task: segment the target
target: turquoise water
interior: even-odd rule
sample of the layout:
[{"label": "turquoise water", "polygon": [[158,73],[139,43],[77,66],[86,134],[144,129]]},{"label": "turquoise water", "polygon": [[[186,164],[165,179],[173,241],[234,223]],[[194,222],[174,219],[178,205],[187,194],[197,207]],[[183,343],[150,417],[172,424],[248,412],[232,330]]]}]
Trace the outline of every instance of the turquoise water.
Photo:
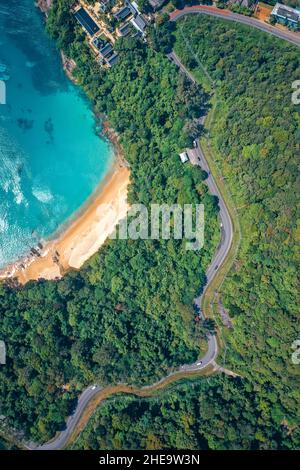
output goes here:
[{"label": "turquoise water", "polygon": [[67,79],[62,69],[59,53],[44,31],[43,17],[34,5],[34,0],[0,0],[0,80],[5,80],[6,88],[6,105],[0,104],[0,267],[18,259],[37,243],[52,236],[59,228],[86,200],[93,192],[107,172],[112,162],[112,150],[109,144],[97,135],[99,131],[90,105],[79,89]]}]

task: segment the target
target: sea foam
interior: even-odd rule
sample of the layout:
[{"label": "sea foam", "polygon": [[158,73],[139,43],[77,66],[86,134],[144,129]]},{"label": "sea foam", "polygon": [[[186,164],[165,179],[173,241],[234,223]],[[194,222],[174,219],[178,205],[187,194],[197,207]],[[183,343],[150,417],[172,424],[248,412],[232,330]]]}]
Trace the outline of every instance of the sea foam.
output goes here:
[{"label": "sea foam", "polygon": [[47,204],[45,203],[49,203],[53,198],[53,195],[49,189],[47,188],[38,187],[34,187],[32,190],[32,193],[35,198],[41,202]]}]

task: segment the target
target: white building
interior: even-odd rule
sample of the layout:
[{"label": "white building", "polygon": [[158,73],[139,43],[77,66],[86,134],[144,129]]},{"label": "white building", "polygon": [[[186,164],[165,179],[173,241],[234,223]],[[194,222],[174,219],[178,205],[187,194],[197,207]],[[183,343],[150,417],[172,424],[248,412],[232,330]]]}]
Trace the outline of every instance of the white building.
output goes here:
[{"label": "white building", "polygon": [[271,15],[276,18],[279,22],[287,22],[287,24],[291,26],[295,26],[295,27],[300,24],[300,11],[289,6],[278,3],[277,2],[273,9]]},{"label": "white building", "polygon": [[143,16],[141,15],[136,15],[135,17],[130,20],[130,21],[135,28],[136,29],[143,35],[145,34],[145,31],[147,24]]},{"label": "white building", "polygon": [[182,163],[184,163],[190,160],[189,159],[187,152],[183,152],[179,154],[180,158]]}]

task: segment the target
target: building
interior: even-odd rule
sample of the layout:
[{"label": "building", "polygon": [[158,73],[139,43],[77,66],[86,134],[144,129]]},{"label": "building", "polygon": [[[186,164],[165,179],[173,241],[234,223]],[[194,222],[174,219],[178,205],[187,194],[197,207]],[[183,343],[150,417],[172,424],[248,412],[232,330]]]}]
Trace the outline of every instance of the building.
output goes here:
[{"label": "building", "polygon": [[124,6],[113,15],[117,21],[121,21],[128,17],[131,13],[131,9],[127,6]]},{"label": "building", "polygon": [[136,15],[135,17],[130,20],[131,24],[143,35],[145,34],[145,29],[147,25],[146,21],[142,15]]},{"label": "building", "polygon": [[111,43],[107,42],[108,43],[102,44],[102,47],[98,47],[100,59],[99,63],[103,65],[104,64],[109,65],[107,66],[111,67],[117,63],[118,59],[118,54],[115,52]]},{"label": "building", "polygon": [[150,4],[154,11],[158,10],[165,2],[167,0],[148,0]]},{"label": "building", "polygon": [[111,0],[101,0],[99,3],[99,10],[103,13],[108,12],[106,11],[110,8]]},{"label": "building", "polygon": [[132,29],[132,25],[129,22],[125,23],[117,29],[119,30],[117,31],[119,36],[123,37],[128,35]]},{"label": "building", "polygon": [[247,8],[251,8],[250,0],[230,0],[230,5],[233,5],[242,6]]},{"label": "building", "polygon": [[117,63],[118,61],[118,54],[114,52],[109,58],[106,58],[106,62],[109,67],[111,67]]},{"label": "building", "polygon": [[140,12],[139,7],[138,5],[134,0],[131,4],[132,6],[135,10],[137,14],[141,14],[141,10]]},{"label": "building", "polygon": [[100,56],[103,58],[105,58],[113,52],[113,47],[110,43],[106,43],[101,49],[99,49]]},{"label": "building", "polygon": [[133,2],[128,1],[130,0],[125,0],[125,5],[130,9],[131,13],[135,16],[140,13],[137,3],[133,1]]},{"label": "building", "polygon": [[296,28],[300,26],[300,11],[291,7],[278,3],[277,2],[274,8],[271,13],[272,16],[275,17],[278,22],[294,28]]},{"label": "building", "polygon": [[95,48],[99,50],[103,47],[104,47],[105,43],[106,42],[101,39],[102,38],[97,37],[93,39],[92,43],[95,47]]},{"label": "building", "polygon": [[181,162],[184,163],[190,160],[189,159],[187,152],[183,152],[179,154]]},{"label": "building", "polygon": [[79,8],[74,14],[74,15],[77,20],[85,30],[91,37],[95,35],[100,29],[99,27],[84,8]]}]

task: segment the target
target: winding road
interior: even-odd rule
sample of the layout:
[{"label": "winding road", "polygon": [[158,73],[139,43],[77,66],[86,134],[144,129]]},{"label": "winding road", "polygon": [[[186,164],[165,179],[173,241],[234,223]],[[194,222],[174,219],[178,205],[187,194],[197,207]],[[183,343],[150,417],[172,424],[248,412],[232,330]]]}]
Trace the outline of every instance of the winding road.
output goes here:
[{"label": "winding road", "polygon": [[[207,174],[206,183],[211,194],[217,196],[219,203],[220,213],[221,239],[213,259],[206,272],[206,284],[201,295],[193,300],[200,310],[202,316],[204,317],[201,307],[204,295],[207,289],[225,260],[232,244],[233,232],[232,222],[227,207],[212,175],[199,143],[197,141],[197,147],[193,149],[188,150],[189,157],[192,164],[200,166]],[[220,10],[214,7],[202,6],[187,7],[182,10],[177,10],[170,14],[170,20],[175,21],[187,14],[205,14],[245,24],[259,29],[291,43],[300,46],[300,37],[293,33],[283,31],[254,19],[230,12],[227,10]],[[61,432],[51,441],[40,446],[36,446],[32,444],[26,446],[31,450],[56,450],[64,448],[68,443],[85,409],[93,398],[100,394],[102,389],[97,384],[86,388],[79,398],[77,406],[72,416],[67,419],[66,425],[66,429]],[[204,357],[193,364],[182,365],[179,370],[168,375],[155,384],[141,388],[140,391],[153,389],[166,381],[171,377],[185,373],[197,371],[204,369],[211,364],[215,364],[215,360],[218,353],[218,345],[216,335],[210,335],[208,338],[208,349]],[[195,82],[193,77],[181,62],[174,52],[167,56],[188,76],[191,81]],[[137,393],[132,390],[131,393]]]},{"label": "winding road", "polygon": [[170,14],[170,21],[176,21],[183,16],[190,14],[203,14],[247,25],[268,33],[298,46],[300,46],[300,34],[291,32],[287,30],[283,30],[254,18],[231,12],[231,11],[203,5],[187,7],[181,10],[176,10]]},{"label": "winding road", "polygon": [[103,388],[97,385],[92,385],[87,387],[80,396],[75,410],[73,414],[67,419],[66,424],[66,428],[58,434],[56,438],[40,446],[38,446],[31,444],[28,446],[30,450],[57,450],[61,449],[66,445],[78,422],[81,415],[86,407],[90,401],[90,400]]},{"label": "winding road", "polygon": [[188,151],[191,163],[199,165],[208,175],[205,181],[211,194],[218,198],[219,206],[219,213],[221,233],[221,240],[218,246],[213,259],[206,272],[206,284],[202,293],[199,297],[194,300],[194,302],[201,310],[202,300],[207,288],[210,284],[226,258],[232,244],[233,230],[232,222],[226,205],[223,198],[211,173],[203,152],[198,141],[198,145],[196,149]]}]

